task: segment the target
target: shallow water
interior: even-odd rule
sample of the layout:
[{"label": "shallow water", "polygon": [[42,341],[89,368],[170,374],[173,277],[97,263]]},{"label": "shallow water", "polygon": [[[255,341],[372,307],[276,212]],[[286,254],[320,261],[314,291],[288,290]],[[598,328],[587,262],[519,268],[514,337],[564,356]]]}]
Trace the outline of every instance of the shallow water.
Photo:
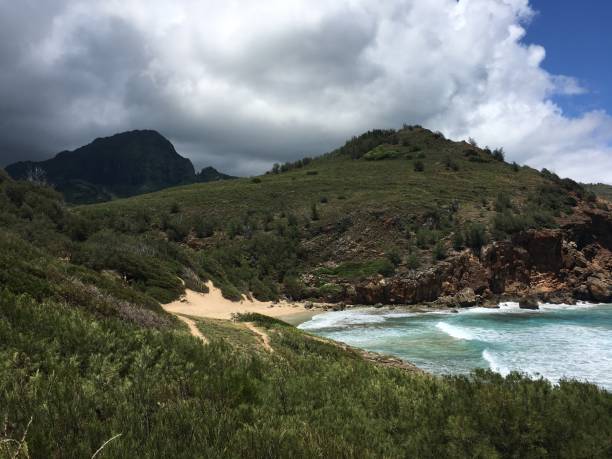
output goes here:
[{"label": "shallow water", "polygon": [[516,370],[535,376],[542,376],[554,382],[565,377],[592,382],[612,391],[612,305],[541,305],[538,311],[521,310],[516,303],[502,303],[499,309],[472,308],[456,313],[437,312],[427,313],[413,313],[382,309],[357,309],[320,314],[300,325],[301,329],[371,351],[394,355],[403,358],[432,373],[447,374],[467,373],[476,368],[488,368],[503,374]]}]

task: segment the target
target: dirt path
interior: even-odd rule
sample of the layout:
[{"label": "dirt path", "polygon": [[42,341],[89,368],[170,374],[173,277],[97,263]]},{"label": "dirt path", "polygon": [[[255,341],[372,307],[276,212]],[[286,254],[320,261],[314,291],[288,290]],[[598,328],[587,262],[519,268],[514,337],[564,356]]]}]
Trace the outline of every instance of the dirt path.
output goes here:
[{"label": "dirt path", "polygon": [[250,322],[246,322],[245,325],[247,328],[256,334],[260,337],[262,341],[262,345],[266,351],[267,351],[273,354],[274,350],[270,344],[270,338],[268,334],[261,330],[257,328],[254,324]]},{"label": "dirt path", "polygon": [[201,340],[205,344],[209,344],[209,340],[201,333],[196,324],[193,320],[178,314],[174,314],[176,317],[187,325],[192,336],[193,336]]}]

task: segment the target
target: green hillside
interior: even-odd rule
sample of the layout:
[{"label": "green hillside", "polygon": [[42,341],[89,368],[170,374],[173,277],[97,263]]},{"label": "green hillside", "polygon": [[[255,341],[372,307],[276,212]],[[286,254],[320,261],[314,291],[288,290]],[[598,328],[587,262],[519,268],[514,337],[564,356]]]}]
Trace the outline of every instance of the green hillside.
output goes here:
[{"label": "green hillside", "polygon": [[[528,228],[555,227],[559,218],[571,213],[578,202],[591,195],[572,180],[562,180],[553,174],[504,162],[502,150],[482,149],[464,142],[452,142],[437,134],[419,127],[407,127],[399,131],[372,131],[350,141],[343,147],[322,157],[285,164],[260,177],[185,186],[114,202],[79,208],[77,212],[98,228],[112,228],[123,235],[148,233],[152,238],[168,239],[183,245],[197,260],[197,264],[221,287],[228,298],[238,298],[239,292],[251,292],[260,299],[272,299],[283,293],[295,298],[326,297],[338,287],[328,281],[330,268],[342,278],[362,278],[380,273],[387,276],[426,268],[467,247],[477,248],[489,240],[502,240]],[[304,278],[307,273],[318,277],[305,285]]]},{"label": "green hillside", "polygon": [[[57,192],[43,186],[12,180],[0,170],[0,417],[0,457],[89,457],[109,439],[100,457],[608,457],[612,450],[612,395],[592,385],[567,381],[558,386],[514,374],[504,378],[488,371],[460,377],[438,377],[386,366],[383,359],[373,362],[358,351],[312,337],[288,325],[260,316],[244,317],[270,338],[271,352],[266,351],[259,336],[240,323],[198,319],[198,327],[211,343],[204,345],[158,305],[181,295],[184,280],[188,288],[204,290],[203,280],[213,277],[230,296],[244,290],[259,296],[321,294],[304,291],[300,276],[309,272],[321,278],[339,275],[356,278],[390,270],[409,269],[409,254],[399,251],[399,263],[385,251],[408,246],[428,264],[433,264],[431,241],[416,244],[421,226],[442,241],[480,221],[487,224],[505,200],[496,196],[500,189],[512,190],[514,206],[543,205],[529,197],[539,186],[563,186],[555,179],[525,168],[515,172],[512,167],[477,151],[483,162],[464,159],[461,147],[420,131],[436,145],[457,149],[458,171],[446,171],[444,150],[424,147],[423,172],[414,172],[414,159],[401,157],[376,161],[352,158],[342,151],[277,174],[232,182],[189,186],[109,204],[74,209],[66,207]],[[341,249],[347,238],[363,240],[354,248]],[[447,190],[454,183],[458,191],[459,207]],[[482,183],[469,180],[468,169],[473,171]],[[339,250],[340,263],[330,258],[332,250]],[[439,192],[437,206],[428,200]],[[550,207],[551,214],[567,211]]]}]

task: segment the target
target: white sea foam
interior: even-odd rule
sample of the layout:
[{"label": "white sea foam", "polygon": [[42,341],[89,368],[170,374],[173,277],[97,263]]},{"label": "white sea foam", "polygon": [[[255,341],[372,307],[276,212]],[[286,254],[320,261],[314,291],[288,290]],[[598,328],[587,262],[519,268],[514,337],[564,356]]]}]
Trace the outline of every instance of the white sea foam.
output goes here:
[{"label": "white sea foam", "polygon": [[471,340],[475,339],[474,335],[468,330],[462,327],[450,324],[446,322],[439,322],[436,324],[436,328],[437,328],[452,337],[456,339],[467,340]]},{"label": "white sea foam", "polygon": [[482,353],[483,358],[488,364],[491,370],[506,376],[510,371],[505,365],[501,364],[499,356],[494,353],[488,349],[485,349]]},{"label": "white sea foam", "polygon": [[351,310],[349,311],[337,311],[325,313],[314,316],[311,320],[301,324],[298,328],[305,330],[325,329],[351,326],[352,325],[381,323],[385,321],[385,316],[378,314],[370,314],[361,310]]}]

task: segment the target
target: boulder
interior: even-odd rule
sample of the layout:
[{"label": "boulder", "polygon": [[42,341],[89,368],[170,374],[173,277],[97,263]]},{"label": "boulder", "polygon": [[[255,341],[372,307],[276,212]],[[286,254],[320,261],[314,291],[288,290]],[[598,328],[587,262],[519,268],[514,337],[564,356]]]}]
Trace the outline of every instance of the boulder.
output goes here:
[{"label": "boulder", "polygon": [[599,277],[592,276],[587,279],[586,285],[591,296],[594,301],[601,302],[608,302],[612,301],[612,284],[611,279],[602,279],[603,276]]},{"label": "boulder", "polygon": [[521,309],[538,310],[539,306],[537,298],[536,298],[532,296],[527,296],[529,297],[524,297],[519,300],[519,306]]}]

